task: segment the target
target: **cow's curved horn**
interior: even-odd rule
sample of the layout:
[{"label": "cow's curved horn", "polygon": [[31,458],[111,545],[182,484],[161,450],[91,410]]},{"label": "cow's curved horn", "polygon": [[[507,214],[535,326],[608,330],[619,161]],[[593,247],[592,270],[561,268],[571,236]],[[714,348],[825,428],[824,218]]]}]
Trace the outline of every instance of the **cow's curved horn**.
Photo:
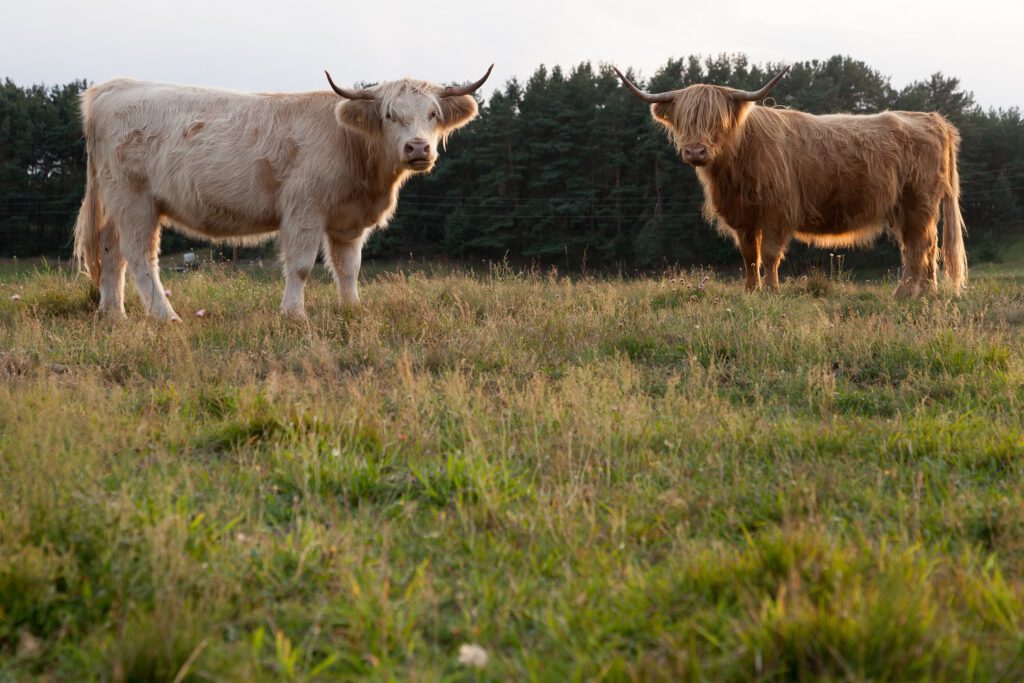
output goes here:
[{"label": "cow's curved horn", "polygon": [[333,90],[340,96],[347,99],[356,100],[374,100],[374,94],[366,89],[352,90],[342,88],[336,85],[328,72],[325,69],[325,74]]},{"label": "cow's curved horn", "polygon": [[471,84],[464,86],[446,86],[440,96],[444,98],[461,95],[468,95],[473,93],[481,87],[485,83],[492,71],[494,64],[492,64],[483,76],[477,81]]},{"label": "cow's curved horn", "polygon": [[788,71],[791,66],[787,66],[758,91],[733,90],[730,94],[733,100],[741,102],[746,101],[751,101],[756,102],[766,97],[779,81]]},{"label": "cow's curved horn", "polygon": [[627,88],[640,100],[651,104],[671,102],[674,98],[678,90],[652,94],[640,89],[635,85],[619,70],[613,66],[614,70]]}]

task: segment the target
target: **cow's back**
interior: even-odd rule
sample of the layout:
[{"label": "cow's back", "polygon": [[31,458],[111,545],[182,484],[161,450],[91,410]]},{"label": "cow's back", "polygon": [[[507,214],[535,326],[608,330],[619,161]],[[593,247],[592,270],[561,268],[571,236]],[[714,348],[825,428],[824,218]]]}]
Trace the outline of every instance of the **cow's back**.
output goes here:
[{"label": "cow's back", "polygon": [[280,197],[286,184],[299,182],[301,156],[316,150],[312,138],[334,129],[317,121],[332,121],[332,107],[336,101],[327,94],[268,95],[241,93],[184,85],[117,79],[90,88],[83,97],[83,113],[89,148],[106,186],[104,192],[146,192],[153,198],[162,214],[181,227],[213,237],[234,237],[263,234],[275,230],[280,222]]},{"label": "cow's back", "polygon": [[[748,164],[743,172],[758,174],[758,165],[775,167],[771,176],[781,184],[764,194],[779,204],[775,207],[756,207],[757,218],[763,220],[766,213],[778,215],[778,223],[793,225],[804,239],[826,245],[869,239],[880,230],[883,222],[892,222],[893,214],[908,186],[930,185],[937,189],[943,181],[941,174],[946,129],[953,127],[940,115],[911,112],[889,111],[871,115],[813,115],[801,112],[757,107],[751,114],[745,135],[763,136],[765,140],[746,138],[745,143],[763,160],[752,168]],[[931,173],[930,183],[921,181],[924,173]],[[837,242],[835,234],[847,235]]]}]

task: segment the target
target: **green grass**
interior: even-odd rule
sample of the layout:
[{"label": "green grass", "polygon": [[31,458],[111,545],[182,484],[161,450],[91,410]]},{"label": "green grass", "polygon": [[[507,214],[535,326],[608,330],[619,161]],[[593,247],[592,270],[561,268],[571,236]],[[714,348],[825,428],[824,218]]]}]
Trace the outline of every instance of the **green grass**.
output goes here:
[{"label": "green grass", "polygon": [[[495,268],[488,274],[374,271],[362,280],[363,308],[338,312],[333,288],[321,272],[308,286],[310,326],[283,322],[276,313],[282,283],[274,271],[215,269],[166,276],[182,325],[146,322],[132,293],[124,323],[98,319],[87,283],[57,268],[4,265],[0,272],[0,680],[655,680],[1021,680],[1024,671],[1024,279],[1010,272],[977,277],[964,297],[894,302],[890,283],[858,284],[819,277],[789,282],[779,295],[746,295],[738,282],[695,271],[639,280],[568,278]],[[465,643],[479,643],[491,657],[482,671],[459,665],[458,650]]]}]

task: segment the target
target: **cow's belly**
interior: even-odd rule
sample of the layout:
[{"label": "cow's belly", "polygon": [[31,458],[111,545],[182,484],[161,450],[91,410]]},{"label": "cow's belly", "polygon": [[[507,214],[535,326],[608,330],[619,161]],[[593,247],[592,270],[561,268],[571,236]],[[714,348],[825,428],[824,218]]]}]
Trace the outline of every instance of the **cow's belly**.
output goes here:
[{"label": "cow's belly", "polygon": [[805,221],[798,227],[794,236],[800,241],[820,247],[834,248],[870,245],[884,230],[883,216],[877,214],[873,211],[865,211],[863,207],[859,207],[825,204],[814,215],[805,217]]},{"label": "cow's belly", "polygon": [[883,216],[878,216],[851,208],[825,206],[816,216],[800,225],[793,236],[803,242],[820,247],[837,248],[870,245],[884,230]]},{"label": "cow's belly", "polygon": [[807,221],[797,227],[798,232],[807,234],[820,235],[837,235],[864,230],[874,226],[881,226],[883,221],[881,217],[845,214],[841,215],[831,214],[833,215],[823,215],[821,220],[813,220]]},{"label": "cow's belly", "polygon": [[838,177],[832,179],[826,186],[829,190],[816,196],[804,197],[801,224],[795,226],[800,233],[816,235],[841,235],[879,229],[889,214],[895,201],[895,178],[879,173],[872,177],[864,175],[845,179]]},{"label": "cow's belly", "polygon": [[212,238],[232,238],[262,235],[276,230],[279,225],[275,197],[252,186],[253,182],[238,170],[234,170],[235,178],[225,173],[214,179],[215,169],[198,169],[191,173],[183,173],[151,188],[161,214],[175,225]]},{"label": "cow's belly", "polygon": [[275,222],[258,221],[246,213],[241,213],[230,207],[204,205],[199,211],[194,208],[174,206],[160,201],[161,222],[180,229],[185,232],[213,239],[225,239],[254,238],[258,240],[278,230],[280,226]]}]

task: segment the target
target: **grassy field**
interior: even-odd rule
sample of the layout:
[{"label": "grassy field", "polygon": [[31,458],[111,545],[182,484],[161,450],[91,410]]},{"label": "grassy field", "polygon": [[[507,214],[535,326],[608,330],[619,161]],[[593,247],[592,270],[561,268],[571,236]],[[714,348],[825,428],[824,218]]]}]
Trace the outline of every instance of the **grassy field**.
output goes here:
[{"label": "grassy field", "polygon": [[[333,288],[320,272],[308,289],[310,326],[281,321],[276,311],[283,283],[275,271],[217,269],[166,276],[182,325],[160,326],[144,320],[133,292],[127,322],[97,320],[87,282],[59,270],[6,265],[0,272],[0,680],[608,680],[1022,680],[1024,672],[1024,278],[1004,267],[979,274],[964,297],[893,302],[890,283],[854,283],[818,276],[786,283],[780,295],[745,295],[738,282],[695,271],[637,280],[569,278],[495,268],[485,274],[376,272],[362,279],[363,308],[339,313]],[[460,647],[471,643],[488,653],[482,669],[459,662]]]}]

